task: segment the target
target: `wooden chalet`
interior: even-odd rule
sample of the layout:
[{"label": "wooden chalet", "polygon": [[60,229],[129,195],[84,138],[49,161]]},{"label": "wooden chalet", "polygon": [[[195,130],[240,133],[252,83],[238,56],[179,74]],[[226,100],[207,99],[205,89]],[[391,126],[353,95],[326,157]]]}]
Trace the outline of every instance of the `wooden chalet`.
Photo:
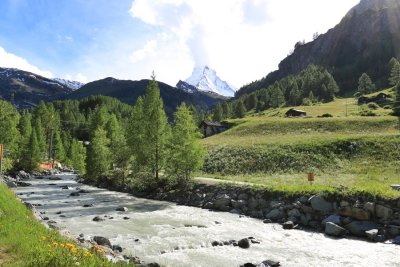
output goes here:
[{"label": "wooden chalet", "polygon": [[203,120],[199,126],[199,128],[204,137],[208,137],[225,131],[229,128],[229,125],[225,123],[217,122],[213,122]]}]

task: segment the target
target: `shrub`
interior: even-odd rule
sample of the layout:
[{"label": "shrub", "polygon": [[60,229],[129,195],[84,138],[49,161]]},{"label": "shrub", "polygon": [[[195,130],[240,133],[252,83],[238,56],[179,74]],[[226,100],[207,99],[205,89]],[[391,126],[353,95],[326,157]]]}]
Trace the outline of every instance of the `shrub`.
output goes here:
[{"label": "shrub", "polygon": [[375,110],[379,108],[380,106],[377,104],[373,102],[372,102],[367,105],[369,109]]},{"label": "shrub", "polygon": [[329,118],[334,116],[328,113],[326,113],[318,117],[325,118]]}]

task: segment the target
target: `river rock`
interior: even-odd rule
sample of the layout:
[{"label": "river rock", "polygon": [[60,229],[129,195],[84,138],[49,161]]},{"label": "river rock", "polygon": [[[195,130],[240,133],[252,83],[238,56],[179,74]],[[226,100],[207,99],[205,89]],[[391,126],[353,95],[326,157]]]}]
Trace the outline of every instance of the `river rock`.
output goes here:
[{"label": "river rock", "polygon": [[273,202],[272,200],[269,204],[270,208],[274,209],[278,209],[279,208],[283,205],[282,202],[273,200]]},{"label": "river rock", "polygon": [[218,196],[216,200],[214,202],[214,208],[221,210],[226,210],[226,207],[229,207],[231,203],[231,199],[227,194],[223,194],[223,195]]},{"label": "river rock", "polygon": [[252,263],[246,263],[240,266],[241,267],[256,267],[258,266]]},{"label": "river rock", "polygon": [[31,178],[31,175],[28,173],[22,170],[21,170],[15,175],[17,176],[21,179],[23,179],[27,180]]},{"label": "river rock", "polygon": [[396,236],[400,235],[400,226],[390,225],[388,226],[387,227],[387,233],[391,236]]},{"label": "river rock", "polygon": [[297,217],[297,218],[301,216],[301,215],[300,211],[296,208],[292,209],[287,212],[288,217]]},{"label": "river rock", "polygon": [[400,236],[396,236],[398,237],[395,237],[392,241],[393,245],[394,244],[400,245]]},{"label": "river rock", "polygon": [[120,254],[123,250],[123,248],[121,246],[117,245],[112,245],[112,250],[115,251],[119,252]]},{"label": "river rock", "polygon": [[283,229],[288,230],[293,229],[294,227],[294,222],[292,221],[288,221],[284,223],[283,224]]},{"label": "river rock", "polygon": [[246,249],[250,247],[250,243],[248,239],[246,238],[244,238],[238,241],[238,246],[241,248]]},{"label": "river rock", "polygon": [[58,180],[62,180],[62,178],[58,177],[49,177],[49,180],[58,181]]},{"label": "river rock", "polygon": [[10,181],[6,181],[6,185],[10,188],[14,188],[18,186],[17,185],[16,182]]},{"label": "river rock", "polygon": [[78,191],[78,193],[85,194],[90,193],[90,191],[83,189],[82,189]]},{"label": "river rock", "polygon": [[23,187],[27,187],[33,185],[31,183],[23,182],[17,182],[17,184],[16,182],[17,186]]},{"label": "river rock", "polygon": [[368,221],[370,218],[370,213],[367,211],[363,209],[354,207],[341,207],[339,211],[340,215],[350,217],[360,221]]},{"label": "river rock", "polygon": [[376,204],[375,209],[375,213],[376,217],[380,218],[385,220],[390,218],[393,214],[393,210],[391,208],[378,204]]},{"label": "river rock", "polygon": [[49,220],[49,217],[43,217],[43,220],[47,220],[45,221]]},{"label": "river rock", "polygon": [[270,219],[265,219],[264,218],[263,223],[267,224],[272,223],[272,220]]},{"label": "river rock", "polygon": [[147,267],[160,267],[160,265],[159,264],[154,262],[155,263],[151,263],[147,264]]},{"label": "river rock", "polygon": [[107,238],[100,236],[94,236],[93,239],[98,245],[102,246],[106,246],[110,248],[112,248],[111,242]]},{"label": "river rock", "polygon": [[342,224],[341,219],[342,219],[341,216],[335,215],[330,215],[329,217],[325,218],[322,222],[323,226],[324,225],[329,222],[333,223],[337,225],[341,225]]},{"label": "river rock", "polygon": [[87,207],[94,207],[94,205],[92,204],[85,204],[82,206],[86,208]]},{"label": "river rock", "polygon": [[237,209],[241,209],[245,206],[247,206],[247,201],[245,200],[231,200],[231,205],[232,203],[233,208]]},{"label": "river rock", "polygon": [[332,236],[343,236],[347,234],[348,232],[346,229],[332,222],[326,222],[325,227],[325,234]]},{"label": "river rock", "polygon": [[79,192],[73,192],[69,195],[72,196],[80,196]]},{"label": "river rock", "polygon": [[212,202],[206,202],[203,207],[205,209],[213,209],[214,205]]},{"label": "river rock", "polygon": [[353,235],[365,237],[366,235],[366,233],[365,232],[370,230],[379,228],[379,226],[377,223],[370,221],[354,221],[350,223],[346,225],[345,224],[345,228],[350,231]]},{"label": "river rock", "polygon": [[118,207],[117,206],[116,211],[127,212],[128,210],[128,208],[126,207]]},{"label": "river rock", "polygon": [[365,231],[365,235],[371,240],[375,240],[375,239],[377,236],[379,231],[377,230],[379,229],[370,229],[372,230]]},{"label": "river rock", "polygon": [[283,218],[285,217],[285,213],[282,211],[278,209],[274,209],[272,210],[266,215],[265,216],[266,219],[278,220]]},{"label": "river rock", "polygon": [[93,218],[92,221],[98,222],[102,221],[106,220],[105,219],[99,216],[97,216]]},{"label": "river rock", "polygon": [[262,262],[259,266],[260,267],[277,267],[281,266],[280,263],[280,262],[270,260],[266,260]]},{"label": "river rock", "polygon": [[372,215],[374,216],[375,214],[375,203],[371,202],[366,202],[363,207],[366,211],[367,211]]},{"label": "river rock", "polygon": [[325,199],[323,196],[319,195],[313,195],[309,200],[313,209],[317,211],[324,212],[324,213],[331,212],[333,209],[333,204]]},{"label": "river rock", "polygon": [[249,198],[248,194],[244,193],[241,193],[240,195],[239,193],[238,200],[246,200],[246,202]]}]

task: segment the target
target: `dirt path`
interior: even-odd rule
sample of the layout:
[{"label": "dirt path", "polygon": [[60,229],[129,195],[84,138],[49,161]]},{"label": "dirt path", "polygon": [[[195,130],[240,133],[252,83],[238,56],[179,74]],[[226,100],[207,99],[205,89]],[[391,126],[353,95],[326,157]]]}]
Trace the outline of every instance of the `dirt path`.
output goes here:
[{"label": "dirt path", "polygon": [[232,184],[243,185],[247,185],[251,186],[256,184],[245,182],[236,181],[217,179],[213,178],[201,177],[195,177],[194,180],[202,184],[213,185],[223,183]]}]

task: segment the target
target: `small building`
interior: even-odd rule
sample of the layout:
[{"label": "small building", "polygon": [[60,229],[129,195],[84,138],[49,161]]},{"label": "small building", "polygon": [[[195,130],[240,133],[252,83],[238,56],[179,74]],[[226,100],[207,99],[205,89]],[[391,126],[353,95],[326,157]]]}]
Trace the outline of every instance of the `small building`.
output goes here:
[{"label": "small building", "polygon": [[225,131],[229,128],[229,125],[224,123],[216,122],[212,122],[203,120],[199,126],[199,128],[204,137],[208,137]]},{"label": "small building", "polygon": [[308,114],[304,111],[295,109],[292,108],[288,110],[285,114],[286,117],[296,117],[305,116]]},{"label": "small building", "polygon": [[390,97],[390,95],[386,94],[381,92],[375,96],[369,97],[361,96],[363,97],[358,98],[358,105],[368,104],[369,103],[374,102],[380,104],[384,104]]}]

